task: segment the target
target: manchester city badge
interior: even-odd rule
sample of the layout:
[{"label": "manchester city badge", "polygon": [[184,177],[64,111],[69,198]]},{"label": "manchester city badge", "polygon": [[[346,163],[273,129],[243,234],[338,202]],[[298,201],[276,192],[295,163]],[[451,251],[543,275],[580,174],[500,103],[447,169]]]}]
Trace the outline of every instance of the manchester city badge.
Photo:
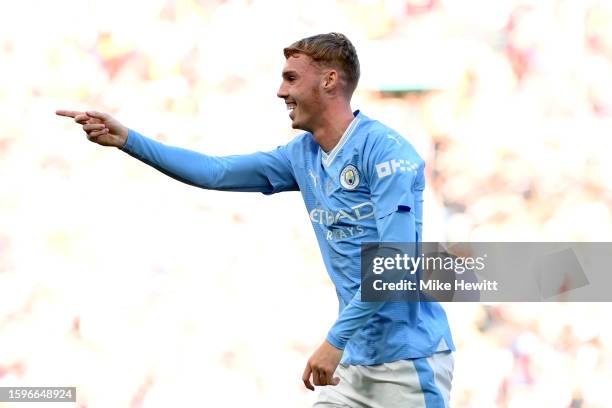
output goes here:
[{"label": "manchester city badge", "polygon": [[356,188],[359,184],[360,178],[359,173],[357,169],[354,165],[349,164],[341,171],[340,176],[340,183],[344,188],[348,190],[352,190]]}]

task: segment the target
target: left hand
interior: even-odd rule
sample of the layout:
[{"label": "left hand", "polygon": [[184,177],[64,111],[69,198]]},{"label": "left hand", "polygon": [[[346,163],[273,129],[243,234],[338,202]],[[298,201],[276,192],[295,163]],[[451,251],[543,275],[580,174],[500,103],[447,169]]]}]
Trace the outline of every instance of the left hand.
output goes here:
[{"label": "left hand", "polygon": [[325,340],[322,345],[317,349],[309,359],[303,374],[302,379],[306,387],[314,392],[314,387],[310,380],[311,373],[313,379],[314,385],[320,386],[331,385],[336,385],[340,382],[339,378],[333,376],[344,351],[333,346]]}]

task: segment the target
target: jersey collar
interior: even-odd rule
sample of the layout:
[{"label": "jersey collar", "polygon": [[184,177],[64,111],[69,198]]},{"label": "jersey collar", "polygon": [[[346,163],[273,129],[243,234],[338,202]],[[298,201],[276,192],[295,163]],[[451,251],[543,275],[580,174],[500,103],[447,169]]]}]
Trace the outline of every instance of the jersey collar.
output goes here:
[{"label": "jersey collar", "polygon": [[357,126],[360,121],[360,112],[361,111],[357,110],[353,113],[354,117],[353,119],[336,145],[329,153],[324,152],[320,147],[322,155],[322,161],[325,166],[329,167],[339,152],[352,134],[354,130]]}]

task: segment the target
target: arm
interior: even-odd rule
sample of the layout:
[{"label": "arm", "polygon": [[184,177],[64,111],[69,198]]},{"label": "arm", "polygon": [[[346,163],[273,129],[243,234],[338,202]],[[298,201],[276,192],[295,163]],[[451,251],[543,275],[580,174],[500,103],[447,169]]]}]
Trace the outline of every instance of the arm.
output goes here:
[{"label": "arm", "polygon": [[298,190],[291,164],[285,151],[286,147],[280,147],[273,151],[265,153],[259,152],[248,155],[221,157],[213,157],[185,149],[169,146],[145,137],[123,125],[108,114],[94,111],[83,112],[63,110],[57,110],[56,115],[74,118],[75,122],[81,124],[89,140],[103,146],[113,146],[150,165],[165,174],[185,183],[203,188],[230,191],[255,191],[269,194],[284,191]]},{"label": "arm", "polygon": [[[419,242],[421,238],[422,214],[422,193],[425,187],[424,172],[424,163],[409,143],[399,137],[401,144],[390,138],[379,138],[373,145],[364,159],[366,172],[370,187],[371,197],[376,209],[376,220],[379,237],[379,242]],[[368,319],[382,307],[385,302],[361,302],[361,286],[350,302],[343,310],[327,335],[327,341],[338,349],[343,349],[354,333],[366,323]]]},{"label": "arm", "polygon": [[[365,302],[361,300],[361,285],[358,290],[349,303],[342,311],[334,324],[328,333],[326,339],[330,344],[339,349],[343,350],[353,334],[365,324],[371,316],[379,310],[384,304],[384,302]],[[381,237],[380,242],[415,242],[416,225],[414,216],[408,211],[400,210],[395,211],[381,219],[377,219],[377,226]],[[389,248],[385,248],[385,252],[379,256],[394,256],[394,254],[388,253]]]},{"label": "arm", "polygon": [[[370,188],[371,199],[375,206],[376,223],[380,242],[420,242],[422,217],[422,193],[425,185],[424,176],[424,162],[407,142],[401,138],[402,142],[398,144],[394,139],[379,138],[364,155],[364,168]],[[339,381],[333,374],[341,358],[343,350],[354,333],[358,330],[383,306],[385,302],[362,302],[360,287],[349,303],[342,311],[327,335],[326,340],[315,352],[308,361],[302,378],[306,387],[314,390],[309,378],[311,373],[316,385],[336,385]]]},{"label": "arm", "polygon": [[228,191],[261,192],[267,194],[298,189],[284,146],[270,152],[259,152],[251,154],[222,157],[209,156],[182,148],[169,146],[145,137],[130,129],[126,143],[122,148],[126,153],[150,165],[166,175],[188,184],[203,188]]}]

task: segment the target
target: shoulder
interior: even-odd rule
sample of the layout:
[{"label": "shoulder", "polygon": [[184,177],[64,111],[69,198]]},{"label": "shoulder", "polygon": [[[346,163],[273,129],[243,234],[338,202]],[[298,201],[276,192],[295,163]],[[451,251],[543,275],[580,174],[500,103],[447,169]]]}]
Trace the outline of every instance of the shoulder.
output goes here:
[{"label": "shoulder", "polygon": [[302,162],[305,157],[311,155],[316,155],[318,145],[316,143],[312,135],[308,132],[304,132],[299,134],[287,143],[283,145],[279,145],[273,152],[274,154],[279,155],[292,163]]},{"label": "shoulder", "polygon": [[295,137],[289,142],[285,146],[286,150],[291,153],[302,153],[310,151],[316,152],[318,146],[314,140],[313,135],[309,132],[304,132],[299,134]]},{"label": "shoulder", "polygon": [[406,160],[420,166],[424,165],[424,161],[410,142],[405,137],[395,130],[379,121],[365,117],[361,129],[363,144],[363,156],[366,162],[381,160]]}]

